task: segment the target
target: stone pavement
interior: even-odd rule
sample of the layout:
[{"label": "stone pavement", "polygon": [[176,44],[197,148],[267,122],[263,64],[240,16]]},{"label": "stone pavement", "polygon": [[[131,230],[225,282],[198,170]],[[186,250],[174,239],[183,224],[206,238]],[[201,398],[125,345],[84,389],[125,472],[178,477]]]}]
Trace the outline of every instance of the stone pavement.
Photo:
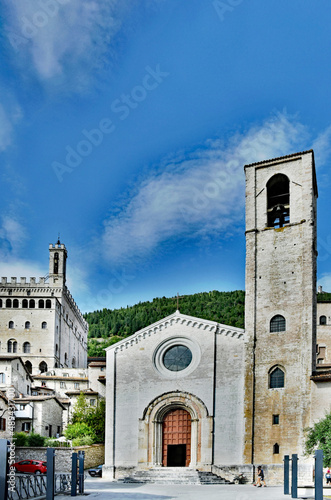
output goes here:
[{"label": "stone pavement", "polygon": [[[246,485],[181,485],[136,484],[126,484],[106,481],[101,478],[87,478],[85,482],[85,495],[86,500],[157,500],[252,500],[291,500],[291,495],[283,495],[283,488],[273,486],[264,488],[256,488],[250,484]],[[69,500],[70,496],[64,495],[57,495],[54,500]],[[77,495],[77,500],[83,500],[85,497]],[[298,495],[301,498],[314,498],[312,497],[302,496]]]}]

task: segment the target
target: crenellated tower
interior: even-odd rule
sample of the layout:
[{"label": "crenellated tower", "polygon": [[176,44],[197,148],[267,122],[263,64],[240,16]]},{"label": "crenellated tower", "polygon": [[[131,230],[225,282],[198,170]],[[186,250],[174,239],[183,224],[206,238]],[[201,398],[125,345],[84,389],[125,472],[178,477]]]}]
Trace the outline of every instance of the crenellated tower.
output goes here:
[{"label": "crenellated tower", "polygon": [[66,282],[66,269],[67,251],[65,245],[60,243],[59,238],[55,245],[49,244],[49,284],[56,286],[64,286]]}]

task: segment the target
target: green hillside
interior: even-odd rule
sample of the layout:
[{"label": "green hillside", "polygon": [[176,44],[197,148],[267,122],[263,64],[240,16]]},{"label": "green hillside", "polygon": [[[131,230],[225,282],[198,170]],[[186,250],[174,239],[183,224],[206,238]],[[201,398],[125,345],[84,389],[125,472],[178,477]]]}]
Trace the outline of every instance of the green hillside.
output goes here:
[{"label": "green hillside", "polygon": [[[133,306],[114,310],[106,309],[85,314],[85,318],[89,324],[88,345],[88,356],[105,356],[104,348],[117,342],[143,328],[175,312],[177,306],[176,297],[168,298],[156,298],[151,302],[141,302]],[[240,328],[244,328],[244,291],[223,292],[214,291],[182,296],[179,300],[179,308],[181,313],[186,314]]]}]

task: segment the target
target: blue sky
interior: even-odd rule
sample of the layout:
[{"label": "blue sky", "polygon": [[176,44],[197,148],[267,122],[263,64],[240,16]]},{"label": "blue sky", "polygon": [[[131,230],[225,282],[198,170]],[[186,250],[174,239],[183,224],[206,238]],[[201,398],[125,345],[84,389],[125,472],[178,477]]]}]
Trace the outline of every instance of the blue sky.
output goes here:
[{"label": "blue sky", "polygon": [[172,296],[203,291],[244,289],[245,242],[244,237],[244,164],[312,148],[315,152],[319,189],[318,214],[318,279],[325,289],[331,291],[330,177],[329,168],[331,154],[330,39],[331,3],[327,0],[321,0],[316,4],[307,0],[223,0],[29,0],[5,0],[1,3],[0,134],[1,175],[0,276],[44,276],[48,271],[48,244],[56,242],[59,233],[68,250],[68,286],[82,311],[126,306],[158,296]]}]

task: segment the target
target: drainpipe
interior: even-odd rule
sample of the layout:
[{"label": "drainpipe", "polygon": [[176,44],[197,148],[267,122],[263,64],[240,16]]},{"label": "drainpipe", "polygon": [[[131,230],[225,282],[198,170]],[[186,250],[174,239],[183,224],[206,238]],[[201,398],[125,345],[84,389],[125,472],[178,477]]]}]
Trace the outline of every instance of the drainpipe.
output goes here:
[{"label": "drainpipe", "polygon": [[217,323],[217,325],[214,336],[214,358],[213,379],[213,413],[212,434],[212,456],[211,465],[214,465],[215,457],[215,422],[216,400],[216,384],[217,362],[217,335],[219,331],[219,326]]}]

